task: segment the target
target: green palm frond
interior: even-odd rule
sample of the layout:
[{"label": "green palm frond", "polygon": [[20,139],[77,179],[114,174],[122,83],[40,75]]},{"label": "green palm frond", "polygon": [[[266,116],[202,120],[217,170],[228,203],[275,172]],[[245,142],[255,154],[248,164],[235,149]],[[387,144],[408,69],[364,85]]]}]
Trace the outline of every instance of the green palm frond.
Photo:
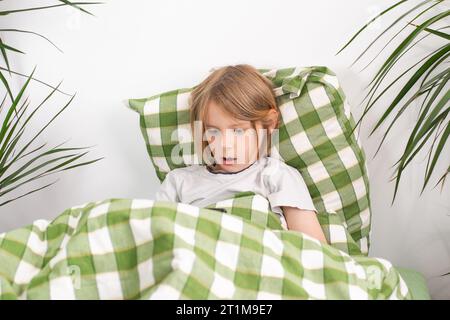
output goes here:
[{"label": "green palm frond", "polygon": [[[70,96],[59,88],[61,83],[55,87],[39,79],[34,77],[35,69],[29,76],[16,71],[11,68],[9,56],[13,54],[25,54],[22,50],[9,43],[5,43],[3,33],[27,34],[40,37],[48,42],[61,52],[60,48],[45,36],[33,31],[14,28],[1,28],[0,33],[0,57],[3,61],[4,66],[0,66],[0,79],[5,89],[6,93],[0,106],[0,207],[11,202],[44,189],[56,183],[58,179],[51,183],[23,192],[19,195],[11,196],[33,181],[68,170],[94,163],[103,158],[99,158],[92,160],[82,161],[89,151],[82,151],[91,147],[61,147],[63,143],[52,148],[46,148],[47,142],[38,146],[34,146],[35,141],[45,130],[70,104],[75,96],[71,96],[69,100],[46,124],[28,139],[24,138],[24,134],[29,127],[34,115],[48,103],[50,97],[57,92]],[[40,11],[65,6],[70,6],[85,13],[93,16],[93,14],[82,7],[89,5],[99,4],[103,2],[76,2],[64,0],[54,0],[58,4],[43,6],[39,6],[0,11],[0,16]],[[46,98],[28,115],[30,103],[29,98],[24,98],[24,94],[31,80],[44,85],[52,89]],[[25,77],[26,81],[16,96],[8,83],[8,77],[16,76]],[[11,102],[7,102],[8,96]]]},{"label": "green palm frond", "polygon": [[33,31],[27,30],[18,29],[8,28],[2,28],[4,29],[0,29],[0,32],[12,32],[29,34],[37,36],[44,39],[57,49],[58,51],[63,52],[61,49],[48,38],[39,33]]},{"label": "green palm frond", "polygon": [[[384,132],[380,143],[374,156],[376,156],[391,130],[405,111],[417,106],[419,110],[417,121],[409,137],[400,159],[396,163],[395,188],[392,203],[394,203],[403,171],[425,146],[430,146],[421,195],[428,184],[443,153],[447,152],[450,129],[449,119],[450,105],[450,91],[449,87],[450,69],[448,65],[450,54],[450,36],[447,32],[450,12],[443,4],[445,0],[427,0],[419,3],[408,9],[403,8],[405,4],[413,1],[399,1],[383,11],[356,32],[337,53],[338,54],[348,47],[372,23],[381,17],[394,10],[403,9],[402,13],[385,29],[359,54],[352,64],[352,66],[369,53],[369,49],[404,19],[410,20],[388,40],[384,40],[385,44],[382,48],[363,70],[385,51],[390,43],[404,31],[408,28],[413,28],[404,37],[397,46],[393,48],[376,72],[367,87],[368,91],[363,101],[364,105],[363,113],[353,129],[361,125],[363,119],[379,101],[381,97],[391,95],[390,101],[370,132],[369,137],[391,118],[392,118]],[[431,35],[437,44],[434,50],[422,57],[416,55],[414,63],[399,72],[395,67],[404,62],[405,54]],[[441,176],[435,187],[440,183],[444,184],[449,168]],[[393,81],[387,82],[388,75],[399,74]],[[400,86],[396,93],[392,92],[395,84]],[[445,26],[437,26],[443,22]],[[408,16],[416,14],[412,18]]]},{"label": "green palm frond", "polygon": [[54,8],[65,6],[71,6],[83,12],[88,14],[93,15],[93,14],[79,6],[85,5],[100,4],[102,4],[102,2],[74,2],[62,0],[59,0],[60,4],[50,5],[47,6],[33,7],[17,9],[12,10],[0,11],[0,16],[4,16],[12,14],[27,12],[40,10],[44,10]]},{"label": "green palm frond", "polygon": [[[58,50],[61,52],[63,51],[58,47],[49,39],[43,35],[33,31],[17,29],[18,28],[2,28],[0,31],[0,50],[1,56],[5,64],[5,67],[0,66],[0,70],[9,72],[9,75],[13,74],[25,76],[12,70],[9,63],[8,51],[16,53],[24,54],[25,52],[8,44],[4,43],[3,39],[1,35],[4,32],[9,32],[27,34],[35,35],[46,40]],[[102,2],[76,2],[65,0],[58,0],[59,4],[38,7],[34,7],[0,11],[0,16],[40,10],[44,10],[64,6],[70,6],[76,9],[93,16],[93,14],[83,8],[83,6],[90,5],[102,4]],[[13,100],[13,95],[7,79],[4,74],[0,71],[0,79],[4,87],[8,93],[11,100]],[[38,82],[50,87],[52,86],[40,80]]]},{"label": "green palm frond", "polygon": [[[5,111],[0,113],[2,124],[0,132],[0,206],[40,190],[54,184],[52,183],[47,185],[22,194],[11,199],[4,200],[6,195],[35,180],[63,171],[90,164],[101,160],[102,158],[77,163],[76,161],[85,156],[89,151],[77,152],[90,147],[81,147],[61,148],[60,145],[43,151],[45,144],[31,150],[33,143],[44,131],[70,104],[74,98],[74,96],[36,133],[28,140],[23,139],[23,134],[28,127],[28,124],[39,109],[41,109],[48,100],[56,92],[57,86],[25,119],[25,115],[30,103],[28,99],[24,99],[24,94],[34,74],[34,69],[18,94],[10,105]],[[18,117],[13,117],[15,112]],[[2,105],[3,110],[4,99]]]},{"label": "green palm frond", "polygon": [[[69,96],[70,96],[70,94],[61,90],[58,88],[56,88],[50,84],[47,83],[37,78],[33,77],[30,79],[32,80],[43,85],[48,87],[52,89],[56,89],[56,91],[64,95]],[[10,73],[16,75],[20,76],[24,78],[27,78],[28,76],[22,73],[11,70],[9,70]],[[0,67],[0,74],[1,72],[2,71],[8,71],[6,68]],[[11,99],[12,97],[11,101],[15,100],[14,99],[12,93],[10,93]],[[5,80],[7,86],[7,82],[5,78]]]}]

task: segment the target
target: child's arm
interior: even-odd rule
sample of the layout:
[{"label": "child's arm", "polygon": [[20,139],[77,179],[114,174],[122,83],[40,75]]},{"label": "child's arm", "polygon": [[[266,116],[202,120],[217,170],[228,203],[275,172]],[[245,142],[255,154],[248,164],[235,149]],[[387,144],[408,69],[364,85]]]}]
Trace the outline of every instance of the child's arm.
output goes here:
[{"label": "child's arm", "polygon": [[288,230],[295,230],[309,235],[315,238],[324,243],[328,243],[322,229],[320,224],[317,219],[315,211],[307,210],[303,210],[296,207],[282,206],[282,209],[288,225]]}]

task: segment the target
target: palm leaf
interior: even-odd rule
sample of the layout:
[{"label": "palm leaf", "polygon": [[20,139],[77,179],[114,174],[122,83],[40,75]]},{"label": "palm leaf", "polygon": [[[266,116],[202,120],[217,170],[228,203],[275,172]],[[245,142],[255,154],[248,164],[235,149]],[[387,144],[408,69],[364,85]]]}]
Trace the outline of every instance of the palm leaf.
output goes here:
[{"label": "palm leaf", "polygon": [[[53,86],[39,79],[32,77],[31,76],[31,80],[35,81],[44,85],[52,89],[56,89]],[[6,69],[0,66],[0,70],[8,71],[9,71],[13,74],[18,75],[22,77],[28,77],[27,75],[11,70]],[[65,92],[58,89],[57,91],[62,94],[69,96],[70,96],[70,94]],[[9,92],[11,92],[10,89]],[[11,95],[12,97],[12,92]],[[14,99],[13,97],[12,100]],[[1,71],[0,72],[1,74]]]},{"label": "palm leaf", "polygon": [[444,120],[441,120],[436,130],[435,129],[436,133],[429,150],[427,158],[427,162],[425,172],[428,172],[430,167],[431,161],[431,160],[433,153],[434,147],[436,143],[438,138],[444,130],[445,129],[441,129],[441,125],[443,124]]},{"label": "palm leaf", "polygon": [[[359,103],[363,103],[369,96],[369,98],[362,114],[349,134],[350,136],[356,128],[361,126],[363,120],[371,109],[376,103],[388,90],[392,88],[395,83],[396,83],[402,78],[410,71],[424,60],[439,51],[439,48],[425,56],[408,68],[403,72],[395,79],[391,83],[385,87],[381,93],[374,97],[382,83],[381,81],[376,85],[372,89],[368,94],[366,98]],[[436,63],[429,70],[429,71],[425,77],[423,83],[428,76],[430,72],[437,66]],[[406,50],[397,58],[399,59],[408,51],[414,46],[412,46]],[[447,57],[449,55],[445,55],[443,58]],[[383,80],[386,75],[386,73],[383,77]],[[439,60],[438,63],[443,62]],[[420,41],[419,39],[416,43]]]},{"label": "palm leaf", "polygon": [[[411,146],[407,146],[409,151],[410,148],[414,148],[418,143],[425,135],[438,126],[440,121],[444,119],[449,114],[450,109],[447,110],[435,117],[433,116],[434,112],[430,115],[422,126],[417,135],[414,139]],[[402,160],[399,166],[398,173],[395,185],[394,196],[392,203],[394,202],[400,180],[401,174],[404,169],[404,164],[407,160],[406,157],[402,157]],[[449,101],[450,97],[450,91],[449,90],[439,102],[436,107],[433,111],[440,109]]]},{"label": "palm leaf", "polygon": [[[370,98],[364,110],[364,116],[370,108],[371,102],[374,95],[378,89],[384,79],[395,64],[399,61],[402,56],[418,43],[429,35],[423,37],[414,43],[410,46],[411,43],[414,39],[420,32],[416,29],[414,33],[413,31],[394,51],[388,59],[379,70],[377,74],[368,85],[367,87],[371,87],[369,92],[365,100],[370,96]],[[431,19],[430,19],[425,23],[430,23]]]},{"label": "palm leaf", "polygon": [[447,169],[447,171],[443,174],[434,187],[435,188],[438,184],[442,183],[441,191],[442,191],[445,181],[445,180],[447,176],[450,171],[450,165]]},{"label": "palm leaf", "polygon": [[8,82],[1,71],[0,72],[0,79],[5,87],[9,96],[10,96],[12,102],[14,99],[14,98],[11,90],[9,86]]},{"label": "palm leaf", "polygon": [[41,34],[33,31],[18,29],[14,29],[8,28],[6,29],[0,29],[0,32],[11,32],[22,33],[31,34],[40,37],[44,39],[57,49],[58,51],[63,52],[59,47],[48,38]]},{"label": "palm leaf", "polygon": [[427,27],[438,21],[443,19],[450,15],[450,9],[430,18],[424,22],[420,25],[405,38],[401,43],[391,54],[388,58],[383,64],[373,79],[369,84],[370,85],[376,81],[385,71],[386,73],[387,68],[395,63],[395,59],[405,50],[420,33],[423,30]]},{"label": "palm leaf", "polygon": [[357,38],[359,34],[360,34],[371,24],[379,18],[393,9],[398,6],[406,2],[408,0],[401,0],[393,5],[387,9],[383,11],[377,15],[368,22],[352,36],[350,40],[336,53],[336,55],[343,51],[353,40]]},{"label": "palm leaf", "polygon": [[1,144],[6,133],[7,127],[8,124],[13,112],[16,108],[21,98],[33,75],[35,71],[35,67],[25,83],[22,87],[18,95],[14,100],[8,111],[8,112],[3,122],[2,127],[0,131],[0,142]]},{"label": "palm leaf", "polygon": [[[396,32],[383,46],[378,52],[359,72],[363,71],[371,65],[376,59],[393,41],[394,40],[407,28],[408,24],[406,24]],[[440,1],[434,1],[435,3],[431,5],[424,10],[418,13],[410,22],[411,23],[436,6],[443,0],[438,0]],[[385,30],[387,31],[399,22],[403,16],[398,19],[389,27]],[[419,5],[412,9],[414,12],[417,8],[421,6],[420,3]],[[373,45],[372,42],[370,46]],[[429,2],[431,1],[427,1],[425,2]],[[374,43],[376,42],[375,40]]]},{"label": "palm leaf", "polygon": [[9,61],[7,53],[5,49],[5,47],[0,37],[0,51],[4,60],[8,70],[8,72],[10,68]]},{"label": "palm leaf", "polygon": [[[447,40],[450,40],[450,35],[430,28],[425,28],[424,30],[428,32],[438,36]],[[412,25],[416,27],[418,27],[417,25],[410,23]]]},{"label": "palm leaf", "polygon": [[19,196],[8,200],[1,203],[0,202],[0,206],[6,205],[7,204],[11,202],[24,197],[31,194],[46,188],[52,185],[58,181],[60,179],[58,179],[53,182],[42,187],[37,188],[32,190],[32,191],[27,192]]},{"label": "palm leaf", "polygon": [[88,3],[74,3],[67,0],[58,0],[61,2],[65,4],[73,7],[83,12],[93,16],[93,14],[87,11],[78,5],[83,4],[102,4],[102,2]]},{"label": "palm leaf", "polygon": [[[411,154],[421,139],[425,142],[428,140],[423,138],[427,132],[430,127],[430,124],[433,119],[425,123],[425,119],[427,116],[428,110],[431,106],[434,101],[440,93],[441,88],[445,87],[445,82],[441,82],[440,87],[433,93],[433,97],[427,105],[416,124],[409,138],[402,156],[398,162],[402,162],[402,159],[405,159],[401,165],[402,168],[406,166],[415,156]],[[440,109],[439,104],[445,104],[445,96],[443,97],[435,108]],[[430,117],[434,114],[439,113],[437,112],[433,112],[427,117]],[[448,91],[447,96],[448,98]]]},{"label": "palm leaf", "polygon": [[44,6],[27,8],[17,9],[14,10],[0,11],[0,16],[3,15],[5,16],[11,14],[26,12],[32,11],[43,10],[64,6],[71,6],[91,15],[93,15],[91,13],[78,6],[81,5],[85,5],[102,4],[102,2],[75,2],[65,1],[59,1],[64,3],[54,5]]},{"label": "palm leaf", "polygon": [[[376,124],[372,130],[369,135],[370,136],[374,133],[390,114],[399,103],[413,87],[416,83],[432,65],[442,57],[450,52],[450,44],[445,46],[435,54],[430,57],[410,78],[403,87],[383,114]],[[380,148],[390,130],[399,117],[410,104],[414,100],[423,93],[423,89],[427,89],[427,86],[423,86],[404,104],[398,113],[385,132],[382,140],[377,150],[377,153]]]},{"label": "palm leaf", "polygon": [[10,46],[3,43],[1,39],[0,40],[0,48],[2,52],[2,54],[6,50],[14,51],[15,52],[24,54],[24,52],[20,50]]},{"label": "palm leaf", "polygon": [[[33,77],[35,70],[29,75],[22,74],[11,69],[9,54],[14,53],[25,53],[7,43],[0,37],[0,52],[5,66],[0,66],[0,79],[6,89],[6,93],[0,106],[0,112],[2,116],[2,122],[0,126],[0,206],[34,193],[50,186],[58,180],[6,200],[4,199],[5,195],[25,186],[31,182],[62,171],[70,170],[96,162],[104,158],[99,158],[92,160],[78,161],[86,156],[89,151],[82,151],[90,147],[61,147],[65,142],[47,150],[45,143],[33,148],[33,143],[43,132],[70,104],[76,95],[70,95],[60,90],[61,82],[55,87]],[[29,126],[37,111],[41,109],[55,92],[71,96],[68,102],[39,130],[23,142],[24,133]],[[94,15],[82,7],[88,5],[99,4],[103,2],[74,2],[66,0],[58,0],[59,4],[0,11],[0,16],[43,10],[65,6],[69,6],[93,16]],[[31,80],[44,84],[52,89],[46,98],[28,115],[26,115],[31,102],[24,96]],[[25,84],[21,87],[18,94],[14,96],[4,72],[8,72],[9,76],[18,75],[26,78]],[[46,37],[36,32],[14,28],[1,28],[0,32],[11,32],[29,34],[41,37],[50,43],[58,50],[62,52],[55,44]],[[12,101],[4,111],[5,101],[8,96]]]},{"label": "palm leaf", "polygon": [[[420,104],[419,115],[413,130],[410,135],[402,155],[396,163],[397,169],[395,180],[395,188],[392,203],[394,202],[403,170],[429,141],[432,142],[428,155],[428,159],[421,194],[429,182],[437,163],[441,157],[449,137],[449,123],[445,122],[449,114],[450,110],[448,103],[450,96],[448,85],[450,74],[450,68],[446,68],[442,71],[438,70],[447,62],[450,55],[449,33],[440,31],[449,27],[434,28],[433,25],[447,18],[450,14],[450,10],[444,7],[440,11],[425,18],[423,22],[416,22],[417,19],[445,1],[439,0],[437,1],[423,1],[410,9],[406,10],[375,38],[357,57],[352,66],[362,58],[377,41],[403,19],[426,4],[431,3],[431,5],[422,10],[388,41],[366,67],[376,59],[394,39],[408,26],[414,26],[413,30],[406,35],[392,51],[378,69],[368,85],[369,91],[363,101],[367,99],[363,114],[354,127],[352,131],[361,126],[362,120],[376,103],[400,80],[412,71],[411,75],[403,82],[400,89],[394,95],[382,114],[377,120],[369,135],[370,137],[392,114],[396,113],[384,133],[375,155],[377,154],[390,131],[406,109],[412,108],[412,102],[424,97]],[[415,63],[404,71],[378,93],[381,85],[399,62],[404,55],[429,35],[433,35],[447,42],[446,43]],[[405,2],[399,1],[384,10],[367,24],[358,30],[354,36],[343,46],[339,53],[352,43],[369,24]],[[438,182],[444,182],[450,168],[448,167],[447,172],[442,175]],[[439,128],[445,123],[444,130]],[[435,133],[434,142],[431,137]]]},{"label": "palm leaf", "polygon": [[[59,145],[48,150],[44,150],[45,144],[39,146],[30,151],[29,150],[32,144],[36,139],[70,104],[76,96],[72,96],[68,102],[36,133],[27,141],[25,141],[23,147],[17,148],[29,123],[38,110],[42,108],[52,95],[57,91],[60,84],[50,92],[46,98],[36,107],[30,115],[25,116],[29,105],[28,99],[24,99],[24,95],[35,71],[34,69],[5,113],[0,131],[0,199],[19,188],[35,180],[40,179],[48,175],[90,164],[91,164],[104,158],[99,158],[78,163],[78,160],[86,155],[89,151],[77,152],[90,147],[61,147]],[[4,201],[0,205],[3,205],[47,187],[38,188],[14,198]],[[13,117],[14,111],[18,112],[18,117]]]},{"label": "palm leaf", "polygon": [[[382,83],[382,82],[388,74],[388,73],[392,68],[405,54],[416,46],[416,45],[429,36],[429,33],[415,42],[404,51],[396,58],[395,63],[388,68],[386,72],[382,75],[377,83],[371,87],[369,91],[366,96],[359,104],[362,104],[366,100],[368,100],[364,109],[363,116],[360,118],[355,126],[356,127],[360,126],[363,119],[370,109],[381,96],[381,94],[374,99],[374,97]],[[435,51],[427,55],[423,58],[413,65],[413,67],[417,65],[426,58],[430,56],[439,50],[435,50]],[[404,72],[396,79],[395,83],[396,82],[408,72]],[[440,29],[448,28],[449,27],[444,27]],[[412,69],[412,67],[407,70],[408,71]]]},{"label": "palm leaf", "polygon": [[[367,52],[379,39],[396,25],[397,25],[399,21],[400,21],[411,13],[415,11],[422,6],[432,1],[433,0],[427,0],[420,3],[397,18],[391,25],[386,28],[373,40],[371,42],[359,55],[352,63],[350,67],[357,63]],[[405,26],[392,37],[390,41],[387,43],[385,45],[374,58],[371,62],[383,51],[383,49],[405,28],[407,27]],[[426,9],[424,10],[411,21],[413,21],[419,17],[419,16],[427,11],[437,4],[437,2]],[[368,65],[363,69],[364,70]]]},{"label": "palm leaf", "polygon": [[447,127],[446,127],[444,132],[441,137],[439,143],[434,152],[434,156],[429,168],[425,172],[425,181],[422,188],[422,193],[425,188],[430,180],[431,175],[436,164],[441,154],[442,150],[447,142],[450,134],[450,122],[447,122]]}]

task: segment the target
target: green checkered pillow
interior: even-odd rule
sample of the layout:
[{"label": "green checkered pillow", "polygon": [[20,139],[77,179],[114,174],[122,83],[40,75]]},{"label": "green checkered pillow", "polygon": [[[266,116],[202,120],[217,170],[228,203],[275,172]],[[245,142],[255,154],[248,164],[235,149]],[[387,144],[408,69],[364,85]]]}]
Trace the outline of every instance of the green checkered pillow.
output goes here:
[{"label": "green checkered pillow", "polygon": [[[282,119],[279,129],[279,140],[272,144],[271,155],[298,169],[306,183],[315,206],[319,213],[334,214],[328,219],[321,217],[320,221],[322,226],[336,242],[345,241],[345,235],[335,223],[338,219],[360,249],[362,254],[367,255],[370,244],[369,238],[371,219],[368,176],[364,153],[352,129],[355,124],[348,104],[335,74],[327,68],[322,66],[275,69],[257,69],[272,82]],[[195,87],[175,90],[145,98],[128,100],[128,106],[140,114],[140,126],[150,158],[155,168],[158,178],[163,181],[167,173],[176,168],[198,163],[194,150],[190,121],[188,98]]]}]

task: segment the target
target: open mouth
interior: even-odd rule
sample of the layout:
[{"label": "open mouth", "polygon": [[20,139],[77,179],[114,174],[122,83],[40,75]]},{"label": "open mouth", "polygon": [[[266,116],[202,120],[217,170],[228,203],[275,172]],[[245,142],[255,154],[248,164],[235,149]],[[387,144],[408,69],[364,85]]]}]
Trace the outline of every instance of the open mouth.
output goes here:
[{"label": "open mouth", "polygon": [[231,164],[235,163],[235,162],[237,159],[238,158],[226,157],[222,157],[222,160],[223,164]]}]

